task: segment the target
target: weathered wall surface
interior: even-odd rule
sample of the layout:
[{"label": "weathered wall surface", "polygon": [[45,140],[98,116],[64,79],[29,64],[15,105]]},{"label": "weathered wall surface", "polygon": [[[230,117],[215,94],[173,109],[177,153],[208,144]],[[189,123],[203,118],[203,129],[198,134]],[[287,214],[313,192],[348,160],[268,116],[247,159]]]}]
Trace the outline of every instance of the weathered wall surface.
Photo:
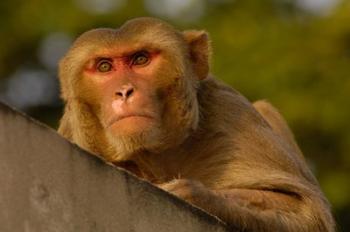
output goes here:
[{"label": "weathered wall surface", "polygon": [[126,232],[156,232],[160,231],[173,232],[189,231],[193,232],[212,231],[226,231],[222,224],[214,218],[143,181],[136,178],[123,171],[109,165],[73,145],[61,137],[53,130],[30,119],[0,103],[0,232],[76,232],[80,231],[103,232],[115,231]]}]

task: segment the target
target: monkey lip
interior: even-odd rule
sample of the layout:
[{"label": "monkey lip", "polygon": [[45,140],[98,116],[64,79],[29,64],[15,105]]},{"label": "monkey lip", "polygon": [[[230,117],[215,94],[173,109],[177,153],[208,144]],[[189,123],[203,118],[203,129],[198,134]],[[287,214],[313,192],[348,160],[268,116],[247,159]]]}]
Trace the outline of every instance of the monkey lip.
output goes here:
[{"label": "monkey lip", "polygon": [[115,117],[111,120],[110,121],[107,126],[107,128],[111,126],[115,123],[123,120],[129,118],[139,118],[154,119],[152,116],[144,114],[124,114],[126,115],[122,115]]}]

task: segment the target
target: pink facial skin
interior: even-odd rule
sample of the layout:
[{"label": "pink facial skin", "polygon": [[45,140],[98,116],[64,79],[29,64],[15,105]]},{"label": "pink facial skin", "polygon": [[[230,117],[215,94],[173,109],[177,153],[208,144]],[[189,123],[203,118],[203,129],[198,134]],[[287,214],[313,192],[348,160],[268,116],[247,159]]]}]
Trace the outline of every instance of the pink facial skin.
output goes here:
[{"label": "pink facial skin", "polygon": [[121,55],[108,53],[96,56],[90,59],[84,69],[84,75],[89,81],[93,81],[94,91],[98,91],[102,97],[101,102],[102,116],[105,128],[115,131],[115,133],[128,134],[138,133],[151,127],[159,118],[160,113],[156,97],[154,72],[159,65],[160,56],[160,52],[148,52],[143,50],[134,52],[125,53]]}]

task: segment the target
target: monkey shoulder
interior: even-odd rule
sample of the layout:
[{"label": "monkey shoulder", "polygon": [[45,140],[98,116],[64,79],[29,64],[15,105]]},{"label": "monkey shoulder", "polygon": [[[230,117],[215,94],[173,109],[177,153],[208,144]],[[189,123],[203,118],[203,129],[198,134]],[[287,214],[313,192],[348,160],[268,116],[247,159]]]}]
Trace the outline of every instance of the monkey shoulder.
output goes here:
[{"label": "monkey shoulder", "polygon": [[217,79],[211,76],[210,76],[199,84],[198,99],[201,111],[201,115],[208,119],[212,123],[223,125],[225,123],[225,128],[242,129],[248,126],[263,127],[270,128],[270,126],[258,111],[254,107],[252,103],[237,90]]},{"label": "monkey shoulder", "polygon": [[[292,145],[273,129],[260,113],[255,109],[252,103],[235,89],[212,77],[202,81],[200,86],[198,99],[200,106],[202,117],[201,127],[205,131],[207,131],[206,136],[210,137],[217,151],[222,147],[228,159],[231,157],[242,165],[241,161],[248,160],[259,161],[253,165],[259,166],[263,169],[269,169],[270,173],[274,170],[278,172],[283,169],[287,172],[292,173],[301,166],[304,168],[304,162],[299,154],[295,150],[291,149]],[[251,162],[245,163],[249,166]],[[285,167],[289,167],[287,171]]]}]

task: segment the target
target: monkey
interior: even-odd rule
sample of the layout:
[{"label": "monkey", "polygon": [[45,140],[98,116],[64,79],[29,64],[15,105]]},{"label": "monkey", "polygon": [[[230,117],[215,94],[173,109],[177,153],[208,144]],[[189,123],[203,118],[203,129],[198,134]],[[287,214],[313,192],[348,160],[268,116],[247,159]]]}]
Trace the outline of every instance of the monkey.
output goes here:
[{"label": "monkey", "polygon": [[335,223],[331,213],[330,205],[321,190],[292,134],[286,122],[277,110],[269,103],[263,100],[252,103],[237,91],[210,74],[211,44],[208,33],[202,30],[177,30],[171,25],[159,19],[144,17],[129,20],[118,28],[99,28],[88,31],[79,36],[59,63],[59,76],[61,88],[61,96],[65,104],[64,111],[58,131],[61,135],[85,149],[111,163],[124,169],[197,207],[202,209],[241,231],[335,231]]}]

